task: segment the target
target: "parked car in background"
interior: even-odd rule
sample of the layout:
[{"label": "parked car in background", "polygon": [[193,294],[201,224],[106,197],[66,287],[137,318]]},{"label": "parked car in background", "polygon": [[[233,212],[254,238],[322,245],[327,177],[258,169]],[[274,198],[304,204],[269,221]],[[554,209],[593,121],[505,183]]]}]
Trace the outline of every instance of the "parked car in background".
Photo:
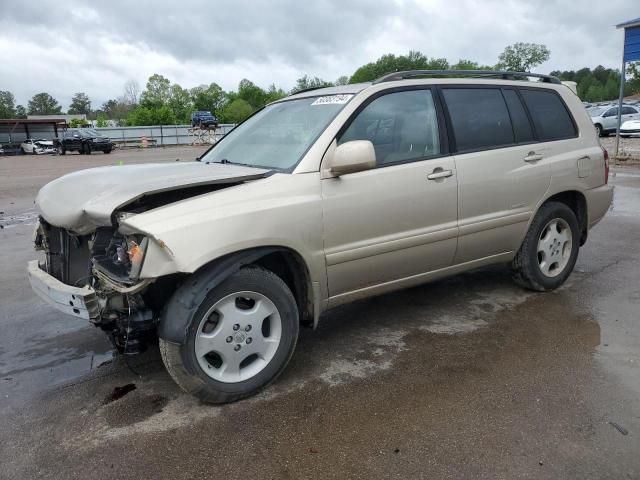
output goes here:
[{"label": "parked car in background", "polygon": [[212,127],[218,125],[218,119],[208,111],[196,111],[191,114],[191,123],[192,127]]},{"label": "parked car in background", "polygon": [[625,122],[621,125],[620,135],[624,137],[636,136],[640,136],[640,119],[638,120],[633,120]]},{"label": "parked car in background", "polygon": [[[587,110],[594,124],[599,136],[605,136],[616,131],[617,127],[618,106],[609,105],[592,108]],[[632,120],[640,120],[640,111],[638,107],[627,105],[622,105],[622,123]]]},{"label": "parked car in background", "polygon": [[82,154],[90,154],[95,151],[101,151],[108,155],[113,150],[113,144],[109,138],[100,134],[96,130],[90,129],[67,129],[57,141],[56,145],[57,153],[63,155],[71,151],[76,151]]},{"label": "parked car in background", "polygon": [[252,394],[274,381],[294,353],[300,326],[315,327],[323,311],[352,301],[405,288],[491,264],[510,264],[517,284],[539,292],[558,289],[570,275],[591,228],[603,218],[612,201],[607,151],[601,146],[585,108],[575,94],[555,77],[541,76],[542,81],[504,80],[504,72],[485,72],[484,78],[460,78],[461,73],[476,77],[478,72],[450,71],[451,78],[423,78],[443,71],[393,72],[372,83],[360,83],[301,92],[266,106],[211,147],[198,162],[175,162],[82,170],[57,179],[42,188],[35,201],[41,214],[34,239],[47,261],[32,260],[27,269],[34,292],[58,309],[103,329],[122,353],[133,354],[158,337],[162,358],[172,378],[186,391],[209,403],[231,402]]},{"label": "parked car in background", "polygon": [[20,149],[23,154],[51,154],[56,152],[53,140],[37,139],[28,139],[20,144]]}]

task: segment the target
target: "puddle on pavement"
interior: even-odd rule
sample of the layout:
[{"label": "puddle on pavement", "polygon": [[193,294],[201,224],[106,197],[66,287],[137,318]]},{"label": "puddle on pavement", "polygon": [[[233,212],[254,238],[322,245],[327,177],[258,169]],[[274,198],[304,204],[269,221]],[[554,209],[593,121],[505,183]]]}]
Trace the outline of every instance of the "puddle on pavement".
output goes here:
[{"label": "puddle on pavement", "polygon": [[136,384],[130,383],[123,386],[118,386],[114,387],[112,392],[106,397],[103,403],[106,404],[116,401],[122,398],[129,393],[137,389]]}]

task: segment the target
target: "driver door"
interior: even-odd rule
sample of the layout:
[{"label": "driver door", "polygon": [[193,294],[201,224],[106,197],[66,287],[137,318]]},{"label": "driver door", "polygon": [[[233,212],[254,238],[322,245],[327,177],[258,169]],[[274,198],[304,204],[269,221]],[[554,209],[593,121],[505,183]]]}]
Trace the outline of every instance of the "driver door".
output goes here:
[{"label": "driver door", "polygon": [[384,291],[419,283],[426,272],[450,266],[453,261],[457,240],[457,178],[454,158],[447,155],[447,147],[439,128],[439,119],[431,89],[421,88],[383,94],[372,100],[355,116],[336,140],[338,144],[354,140],[370,140],[375,147],[377,168],[322,180],[325,247],[330,307],[358,295]]}]

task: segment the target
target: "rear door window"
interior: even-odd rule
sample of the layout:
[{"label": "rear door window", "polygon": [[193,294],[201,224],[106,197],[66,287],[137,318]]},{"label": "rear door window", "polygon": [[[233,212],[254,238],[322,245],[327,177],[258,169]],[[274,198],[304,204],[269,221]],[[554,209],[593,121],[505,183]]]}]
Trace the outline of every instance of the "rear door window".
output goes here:
[{"label": "rear door window", "polygon": [[639,113],[632,107],[623,107],[622,110],[622,115],[631,115]]},{"label": "rear door window", "polygon": [[443,93],[453,129],[457,151],[470,151],[491,148],[513,144],[515,140],[513,129],[505,100],[499,88],[444,88]]},{"label": "rear door window", "polygon": [[531,115],[539,141],[551,141],[575,137],[577,133],[574,123],[564,103],[558,94],[553,91],[537,89],[521,89],[521,93]]}]

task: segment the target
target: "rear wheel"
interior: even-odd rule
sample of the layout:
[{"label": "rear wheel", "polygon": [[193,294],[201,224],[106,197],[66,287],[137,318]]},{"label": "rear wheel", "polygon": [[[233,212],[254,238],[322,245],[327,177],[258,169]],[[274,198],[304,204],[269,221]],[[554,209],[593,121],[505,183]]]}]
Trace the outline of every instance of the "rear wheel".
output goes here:
[{"label": "rear wheel", "polygon": [[182,389],[208,403],[227,403],[252,395],[270,383],[282,372],[292,355],[297,341],[299,321],[295,299],[286,284],[272,272],[258,267],[248,267],[240,270],[213,289],[208,289],[204,275],[197,275],[174,294],[165,310],[165,315],[181,311],[188,317],[189,326],[180,345],[160,338],[160,348],[163,360],[171,376]]},{"label": "rear wheel", "polygon": [[548,202],[542,206],[536,215],[520,248],[513,261],[514,278],[517,283],[526,288],[538,291],[548,291],[557,288],[563,284],[573,269],[578,256],[580,233],[578,221],[574,212],[566,204],[557,202]]}]

